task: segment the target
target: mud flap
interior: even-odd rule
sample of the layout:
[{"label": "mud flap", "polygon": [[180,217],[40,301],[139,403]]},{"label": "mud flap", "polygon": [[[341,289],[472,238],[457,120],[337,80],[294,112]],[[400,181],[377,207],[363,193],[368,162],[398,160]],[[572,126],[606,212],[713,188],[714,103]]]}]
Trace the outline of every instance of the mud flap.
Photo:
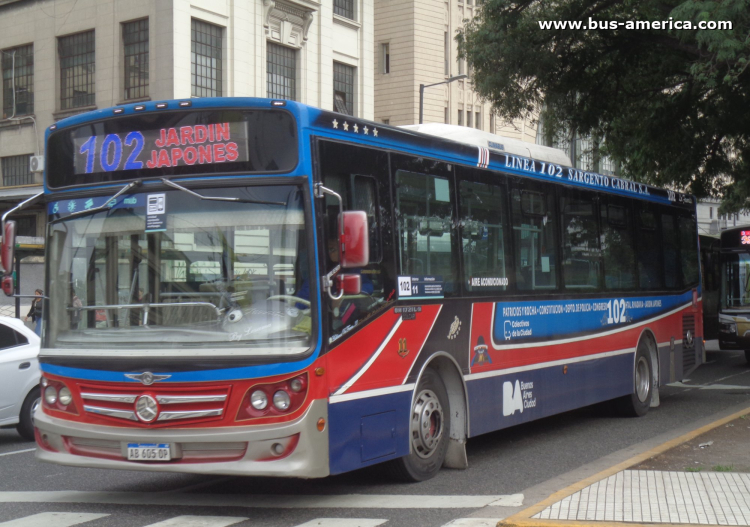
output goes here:
[{"label": "mud flap", "polygon": [[449,468],[460,469],[464,469],[468,468],[468,460],[466,452],[466,439],[458,439],[450,438],[443,466]]}]

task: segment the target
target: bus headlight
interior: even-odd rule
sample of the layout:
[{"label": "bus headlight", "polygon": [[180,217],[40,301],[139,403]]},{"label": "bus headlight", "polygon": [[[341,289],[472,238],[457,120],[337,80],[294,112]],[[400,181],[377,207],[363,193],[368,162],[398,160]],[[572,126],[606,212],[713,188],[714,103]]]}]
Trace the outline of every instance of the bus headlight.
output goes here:
[{"label": "bus headlight", "polygon": [[250,400],[252,406],[257,410],[262,410],[266,408],[268,404],[268,398],[266,394],[261,390],[257,390],[252,393]]},{"label": "bus headlight", "polygon": [[290,398],[288,393],[282,390],[280,390],[274,393],[273,400],[273,404],[278,410],[285,411],[289,408],[290,404]]},{"label": "bus headlight", "polygon": [[72,400],[72,394],[68,387],[64,387],[60,389],[58,397],[59,403],[64,406],[67,406]]},{"label": "bus headlight", "polygon": [[719,327],[719,332],[733,335],[737,333],[737,328],[735,323],[720,322]]},{"label": "bus headlight", "polygon": [[58,399],[58,393],[54,386],[47,386],[44,391],[45,402],[50,405],[54,405]]}]

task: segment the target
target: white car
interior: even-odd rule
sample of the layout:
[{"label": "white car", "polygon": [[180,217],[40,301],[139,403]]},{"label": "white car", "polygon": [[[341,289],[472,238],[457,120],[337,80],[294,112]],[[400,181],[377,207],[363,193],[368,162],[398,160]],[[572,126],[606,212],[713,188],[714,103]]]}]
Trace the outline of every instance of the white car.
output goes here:
[{"label": "white car", "polygon": [[33,413],[40,403],[40,390],[39,385],[41,374],[38,361],[40,346],[40,338],[19,319],[0,316],[0,428],[16,427],[19,434],[25,439],[30,441],[34,440]]}]

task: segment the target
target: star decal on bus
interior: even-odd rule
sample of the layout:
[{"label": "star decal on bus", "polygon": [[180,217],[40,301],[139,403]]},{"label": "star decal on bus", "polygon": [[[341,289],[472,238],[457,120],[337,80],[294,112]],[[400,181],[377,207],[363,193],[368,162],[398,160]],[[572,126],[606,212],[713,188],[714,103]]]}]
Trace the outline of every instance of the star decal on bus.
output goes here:
[{"label": "star decal on bus", "polygon": [[338,129],[338,124],[339,124],[337,120],[335,118],[332,122],[333,127],[334,129]]},{"label": "star decal on bus", "polygon": [[376,137],[378,136],[378,132],[377,128],[373,128],[373,136]]},{"label": "star decal on bus", "polygon": [[353,125],[354,133],[358,133],[358,126],[356,123]]},{"label": "star decal on bus", "polygon": [[343,123],[344,131],[348,131],[349,125],[346,121]]}]

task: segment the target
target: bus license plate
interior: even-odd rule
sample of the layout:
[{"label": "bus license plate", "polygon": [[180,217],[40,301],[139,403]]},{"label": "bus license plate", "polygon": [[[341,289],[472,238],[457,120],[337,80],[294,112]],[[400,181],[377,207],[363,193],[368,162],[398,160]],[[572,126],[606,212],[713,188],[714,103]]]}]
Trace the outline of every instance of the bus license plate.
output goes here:
[{"label": "bus license plate", "polygon": [[129,443],[127,450],[127,459],[130,461],[168,461],[171,459],[170,454],[170,449],[169,444],[143,444]]}]

